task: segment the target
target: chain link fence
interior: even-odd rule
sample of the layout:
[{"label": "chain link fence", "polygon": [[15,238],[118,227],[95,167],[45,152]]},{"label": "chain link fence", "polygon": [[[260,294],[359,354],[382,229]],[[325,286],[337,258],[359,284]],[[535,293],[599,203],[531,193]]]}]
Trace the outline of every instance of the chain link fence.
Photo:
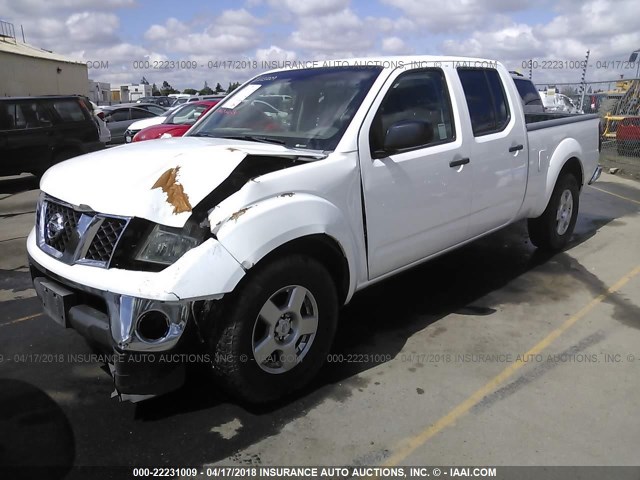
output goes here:
[{"label": "chain link fence", "polygon": [[633,177],[640,179],[640,79],[628,79],[624,80],[585,83],[583,87],[580,83],[536,84],[547,110],[577,113],[595,113],[601,117],[602,148],[600,161],[605,167],[616,168]]}]

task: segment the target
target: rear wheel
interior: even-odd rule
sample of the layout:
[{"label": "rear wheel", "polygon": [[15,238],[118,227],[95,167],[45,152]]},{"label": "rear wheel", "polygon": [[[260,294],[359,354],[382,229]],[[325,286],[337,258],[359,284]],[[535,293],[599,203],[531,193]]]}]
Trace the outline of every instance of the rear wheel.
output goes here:
[{"label": "rear wheel", "polygon": [[572,174],[565,173],[560,176],[557,182],[548,205],[544,212],[540,217],[528,220],[528,229],[531,242],[540,249],[555,251],[560,250],[566,246],[573,232],[579,207],[579,191],[576,179]]},{"label": "rear wheel", "polygon": [[235,397],[251,403],[264,403],[278,399],[308,383],[323,365],[333,340],[338,316],[338,298],[332,278],[326,269],[314,259],[299,255],[291,255],[272,262],[251,272],[239,291],[226,299],[221,314],[213,321],[223,322],[214,331],[211,340],[212,359],[214,370],[226,390]]}]

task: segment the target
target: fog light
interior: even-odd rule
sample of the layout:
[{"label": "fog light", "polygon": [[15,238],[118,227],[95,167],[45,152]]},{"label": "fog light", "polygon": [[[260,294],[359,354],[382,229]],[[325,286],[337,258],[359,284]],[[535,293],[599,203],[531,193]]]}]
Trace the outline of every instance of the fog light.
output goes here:
[{"label": "fog light", "polygon": [[169,319],[167,315],[160,311],[152,310],[144,313],[138,317],[136,328],[136,331],[140,340],[153,342],[164,338],[169,333],[170,325]]}]

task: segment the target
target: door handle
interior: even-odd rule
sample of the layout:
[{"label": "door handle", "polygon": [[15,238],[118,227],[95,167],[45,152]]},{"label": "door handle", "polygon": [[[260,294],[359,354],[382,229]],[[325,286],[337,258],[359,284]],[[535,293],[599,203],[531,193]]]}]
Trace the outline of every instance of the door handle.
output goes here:
[{"label": "door handle", "polygon": [[516,152],[520,150],[523,150],[524,146],[521,144],[518,145],[510,147],[508,151],[511,153]]},{"label": "door handle", "polygon": [[468,158],[461,158],[463,159],[454,160],[449,163],[449,166],[452,168],[464,165],[470,163],[470,159]]}]

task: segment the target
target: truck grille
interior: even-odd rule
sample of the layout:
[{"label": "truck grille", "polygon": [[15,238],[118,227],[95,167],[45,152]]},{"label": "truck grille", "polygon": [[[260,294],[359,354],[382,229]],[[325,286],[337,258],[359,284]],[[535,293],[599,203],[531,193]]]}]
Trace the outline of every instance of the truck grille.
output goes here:
[{"label": "truck grille", "polygon": [[107,262],[110,260],[116,245],[123,231],[126,224],[126,220],[115,218],[105,218],[102,223],[98,231],[95,235],[85,256],[86,259],[102,262]]},{"label": "truck grille", "polygon": [[41,201],[38,213],[38,244],[43,251],[67,264],[88,264],[101,267],[108,268],[116,247],[129,221],[129,218],[109,216],[86,210],[78,210],[66,204],[46,196]]},{"label": "truck grille", "polygon": [[[71,238],[71,236],[76,229],[80,218],[80,213],[67,206],[51,202],[46,202],[44,221],[44,227],[47,234],[44,235],[46,244],[59,252],[64,252]],[[59,226],[62,226],[62,230],[55,236],[51,234],[53,229]]]}]

